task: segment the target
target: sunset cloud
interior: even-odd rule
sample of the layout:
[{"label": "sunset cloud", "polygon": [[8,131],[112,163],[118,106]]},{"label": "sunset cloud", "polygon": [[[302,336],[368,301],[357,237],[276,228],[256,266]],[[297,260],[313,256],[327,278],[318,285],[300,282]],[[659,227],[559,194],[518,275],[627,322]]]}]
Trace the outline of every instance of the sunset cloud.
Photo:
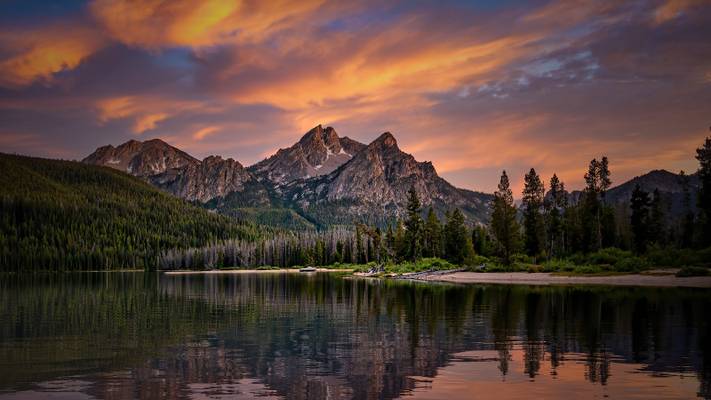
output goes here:
[{"label": "sunset cloud", "polygon": [[227,43],[256,41],[261,40],[273,32],[300,21],[323,4],[323,0],[311,0],[295,2],[281,0],[264,2],[256,1],[234,1],[212,0],[197,2],[182,0],[149,0],[138,3],[127,0],[98,0],[91,3],[89,9],[98,22],[104,26],[110,36],[125,44],[153,49],[176,46],[202,47]]},{"label": "sunset cloud", "polygon": [[38,80],[48,83],[52,82],[54,74],[77,67],[84,59],[100,48],[103,42],[101,35],[89,29],[82,27],[76,27],[72,24],[57,24],[48,27],[26,30],[3,30],[0,34],[0,45],[6,56],[0,56],[0,86],[14,88],[28,85]]},{"label": "sunset cloud", "polygon": [[[43,145],[25,145],[29,153],[47,155],[71,142],[75,158],[81,158],[98,146],[133,139],[159,137],[199,157],[215,154],[236,158],[246,166],[293,142],[318,123],[333,125],[339,133],[367,143],[384,131],[392,131],[402,148],[422,160],[430,160],[444,177],[463,187],[492,191],[502,168],[510,171],[517,192],[523,172],[533,166],[546,175],[556,172],[572,187],[580,187],[587,161],[604,153],[610,156],[617,182],[654,168],[694,170],[693,148],[707,133],[711,100],[711,4],[695,0],[494,2],[338,2],[319,0],[298,2],[274,1],[143,1],[96,0],[61,15],[16,20],[0,33],[0,132],[22,132]],[[1,150],[23,148],[19,135],[0,142]]]},{"label": "sunset cloud", "polygon": [[202,140],[208,136],[211,135],[220,129],[219,127],[215,126],[208,126],[210,127],[205,127],[198,130],[193,134],[193,138],[196,140]]}]

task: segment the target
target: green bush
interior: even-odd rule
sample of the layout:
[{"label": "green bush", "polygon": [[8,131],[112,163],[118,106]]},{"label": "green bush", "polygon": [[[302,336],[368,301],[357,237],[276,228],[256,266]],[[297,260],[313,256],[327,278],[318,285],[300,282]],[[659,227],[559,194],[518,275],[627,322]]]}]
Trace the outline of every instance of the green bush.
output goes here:
[{"label": "green bush", "polygon": [[468,259],[467,262],[468,265],[476,267],[478,266],[485,265],[491,262],[490,259],[484,256],[478,255],[474,255]]},{"label": "green bush", "polygon": [[518,254],[514,254],[511,258],[512,263],[516,263],[533,264],[534,262],[534,258],[524,254],[516,253]]},{"label": "green bush", "polygon": [[445,260],[438,258],[424,258],[414,262],[409,261],[398,264],[390,265],[385,268],[386,272],[400,274],[404,273],[419,272],[434,270],[447,270],[456,268],[456,265],[452,264]]},{"label": "green bush", "polygon": [[606,264],[615,265],[623,259],[627,259],[633,257],[633,255],[631,252],[622,250],[617,248],[605,248],[593,253],[588,254],[586,258],[586,262],[581,264],[597,265]]},{"label": "green bush", "polygon": [[639,257],[631,256],[630,257],[621,259],[614,264],[614,270],[621,272],[636,272],[649,268],[649,263],[644,259]]},{"label": "green bush", "polygon": [[545,261],[542,266],[543,268],[543,272],[555,272],[562,271],[565,267],[570,266],[574,266],[573,261],[562,259],[553,259]]},{"label": "green bush", "polygon": [[680,269],[675,275],[678,277],[686,277],[701,276],[705,276],[709,275],[709,269],[704,267],[687,266]]}]

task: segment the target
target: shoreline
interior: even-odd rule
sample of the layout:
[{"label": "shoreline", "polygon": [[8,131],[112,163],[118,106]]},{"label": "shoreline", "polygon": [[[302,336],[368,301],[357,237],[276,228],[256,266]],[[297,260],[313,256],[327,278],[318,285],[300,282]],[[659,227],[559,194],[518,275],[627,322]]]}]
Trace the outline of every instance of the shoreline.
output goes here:
[{"label": "shoreline", "polygon": [[[178,275],[201,274],[240,274],[263,273],[299,273],[308,274],[309,272],[302,272],[298,269],[292,268],[285,268],[281,269],[242,269],[220,270],[190,270],[168,271],[159,271],[168,275]],[[311,272],[353,272],[353,269],[340,269],[316,268],[316,270]]]},{"label": "shoreline", "polygon": [[[638,274],[603,276],[575,276],[555,275],[551,273],[505,272],[454,272],[450,274],[428,275],[408,278],[412,280],[431,282],[440,282],[464,284],[505,284],[528,285],[597,285],[620,286],[668,287],[711,288],[711,276],[683,277],[677,277],[673,275],[648,275]],[[407,275],[401,278],[408,279]]]}]

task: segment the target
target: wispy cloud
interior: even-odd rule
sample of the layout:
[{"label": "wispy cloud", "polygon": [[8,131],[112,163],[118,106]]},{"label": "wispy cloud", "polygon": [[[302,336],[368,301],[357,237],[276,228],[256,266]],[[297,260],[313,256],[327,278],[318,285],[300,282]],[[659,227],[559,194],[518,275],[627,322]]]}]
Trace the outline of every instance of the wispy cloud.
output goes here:
[{"label": "wispy cloud", "polygon": [[340,133],[367,142],[387,130],[393,132],[404,149],[433,162],[439,172],[461,186],[492,191],[503,167],[517,176],[532,166],[547,174],[558,172],[573,187],[580,185],[587,160],[608,152],[618,179],[634,176],[649,168],[693,169],[692,147],[706,136],[711,95],[711,5],[701,0],[504,2],[485,9],[474,4],[412,2],[256,1],[149,1],[96,0],[66,15],[16,21],[0,33],[0,132],[24,132],[41,139],[36,146],[14,134],[3,139],[41,155],[70,143],[77,159],[101,144],[119,142],[135,136],[164,138],[196,155],[222,154],[250,164],[277,148],[288,146],[301,134],[318,123],[334,125]]}]

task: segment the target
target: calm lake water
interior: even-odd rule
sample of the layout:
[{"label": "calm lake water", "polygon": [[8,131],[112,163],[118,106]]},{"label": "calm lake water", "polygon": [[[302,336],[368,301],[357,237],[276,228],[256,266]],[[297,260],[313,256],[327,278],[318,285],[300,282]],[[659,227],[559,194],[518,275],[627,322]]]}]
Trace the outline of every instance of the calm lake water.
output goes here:
[{"label": "calm lake water", "polygon": [[25,276],[0,276],[0,399],[186,398],[193,399],[252,398],[324,399],[329,398],[386,399],[404,397],[419,399],[534,398],[711,398],[711,290],[589,287],[467,286],[350,279],[331,274],[276,274],[170,275],[147,273],[89,273]]}]

